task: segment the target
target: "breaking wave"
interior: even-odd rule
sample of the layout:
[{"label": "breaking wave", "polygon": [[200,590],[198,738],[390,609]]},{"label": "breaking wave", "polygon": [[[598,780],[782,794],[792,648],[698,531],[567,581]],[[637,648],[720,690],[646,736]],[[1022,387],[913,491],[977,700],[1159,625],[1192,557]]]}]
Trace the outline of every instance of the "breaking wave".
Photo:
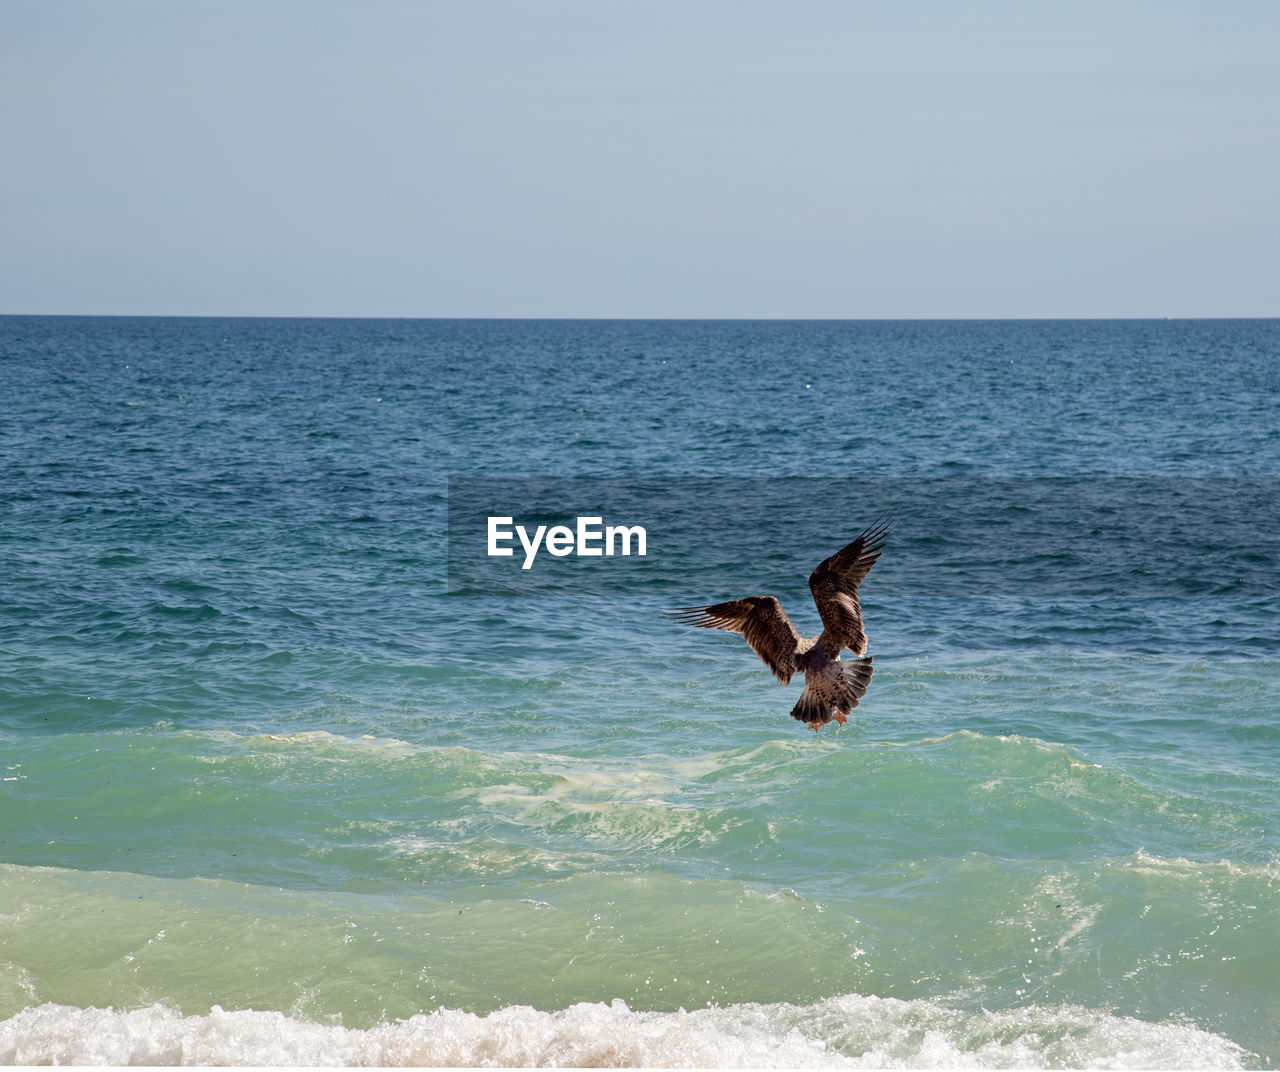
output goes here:
[{"label": "breaking wave", "polygon": [[750,1003],[691,1011],[653,1012],[631,1010],[624,1002],[576,1004],[557,1012],[512,1005],[484,1016],[446,1008],[363,1030],[304,1021],[276,1012],[213,1008],[207,1015],[187,1015],[161,1004],[127,1011],[46,1004],[26,1009],[0,1025],[0,1061],[12,1064],[338,1066],[815,1067],[1010,1068],[1014,1067],[1227,1069],[1247,1067],[1252,1055],[1229,1040],[1187,1024],[1155,1024],[1071,1006],[1033,1006],[1001,1012],[956,1010],[934,1002],[848,995],[807,1006]]}]

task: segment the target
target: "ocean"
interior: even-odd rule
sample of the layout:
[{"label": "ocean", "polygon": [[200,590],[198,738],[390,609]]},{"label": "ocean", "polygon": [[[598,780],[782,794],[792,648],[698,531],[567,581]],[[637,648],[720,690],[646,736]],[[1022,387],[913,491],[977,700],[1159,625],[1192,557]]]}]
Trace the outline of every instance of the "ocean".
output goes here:
[{"label": "ocean", "polygon": [[[1280,321],[795,322],[326,320],[10,317],[0,321],[0,1061],[14,1063],[1275,1068],[1280,1053]],[[819,631],[808,571],[885,514],[893,532],[860,591],[875,677],[847,724],[814,732],[788,716],[800,686],[782,687],[737,635],[667,621],[663,609],[771,593],[806,635]],[[513,534],[494,555],[489,518],[565,536],[530,558]]]}]

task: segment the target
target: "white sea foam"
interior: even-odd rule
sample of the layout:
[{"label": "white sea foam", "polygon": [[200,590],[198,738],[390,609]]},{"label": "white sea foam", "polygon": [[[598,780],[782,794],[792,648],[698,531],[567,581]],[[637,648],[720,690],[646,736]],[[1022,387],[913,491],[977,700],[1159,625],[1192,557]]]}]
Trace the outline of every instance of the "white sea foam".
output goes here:
[{"label": "white sea foam", "polygon": [[212,1010],[208,1015],[188,1016],[159,1005],[127,1011],[47,1004],[27,1009],[0,1025],[0,1061],[12,1064],[275,1065],[698,1067],[905,1067],[1240,1068],[1250,1055],[1225,1038],[1184,1024],[1153,1024],[1072,1007],[1031,1007],[996,1013],[955,1011],[934,1003],[847,995],[809,1006],[747,1004],[685,1012],[636,1012],[620,1002],[575,1005],[553,1013],[516,1005],[485,1015],[445,1009],[364,1030],[295,1020],[277,1012]]},{"label": "white sea foam", "polygon": [[1280,856],[1273,855],[1267,862],[1260,864],[1242,864],[1226,859],[1211,862],[1193,861],[1180,857],[1170,858],[1153,855],[1141,847],[1131,856],[1118,861],[1118,865],[1138,873],[1153,875],[1186,875],[1200,877],[1222,875],[1253,878],[1263,881],[1269,886],[1280,879]]},{"label": "white sea foam", "polygon": [[[655,770],[597,769],[559,757],[529,756],[541,764],[533,778],[462,788],[452,794],[455,799],[469,801],[476,810],[539,828],[569,822],[574,824],[580,838],[638,849],[677,843],[706,843],[722,835],[731,823],[720,808],[698,808],[680,800],[681,788],[672,778]],[[550,775],[551,782],[543,787],[535,784]]]},{"label": "white sea foam", "polygon": [[270,733],[258,734],[245,739],[247,747],[257,750],[279,750],[281,746],[295,745],[366,752],[403,757],[418,754],[422,749],[398,738],[382,737],[366,734],[357,738],[336,734],[322,730],[312,730],[283,735]]}]

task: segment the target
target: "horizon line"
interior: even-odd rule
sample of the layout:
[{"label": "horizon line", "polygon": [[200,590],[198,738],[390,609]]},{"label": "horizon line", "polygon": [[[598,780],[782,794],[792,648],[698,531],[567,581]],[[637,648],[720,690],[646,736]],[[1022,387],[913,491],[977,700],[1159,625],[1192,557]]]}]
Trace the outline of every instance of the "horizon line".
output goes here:
[{"label": "horizon line", "polygon": [[1146,315],[1010,315],[996,316],[974,315],[876,316],[702,316],[618,315],[423,315],[389,314],[137,313],[58,313],[0,312],[0,319],[177,319],[200,320],[312,320],[534,322],[727,323],[806,323],[975,322],[1124,322],[1241,321],[1263,321],[1280,319],[1280,314]]}]

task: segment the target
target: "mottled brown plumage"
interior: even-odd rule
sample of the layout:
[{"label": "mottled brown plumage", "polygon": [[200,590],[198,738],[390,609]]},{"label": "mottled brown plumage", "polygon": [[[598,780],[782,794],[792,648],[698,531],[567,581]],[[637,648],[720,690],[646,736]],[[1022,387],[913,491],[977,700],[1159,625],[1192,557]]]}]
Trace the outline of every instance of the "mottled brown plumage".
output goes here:
[{"label": "mottled brown plumage", "polygon": [[833,720],[843,724],[867,690],[873,672],[871,656],[843,662],[839,654],[846,648],[859,657],[865,654],[867,643],[857,589],[879,556],[890,530],[888,520],[883,518],[812,570],[808,584],[824,628],[817,637],[801,638],[777,599],[771,596],[753,596],[707,606],[680,608],[667,612],[668,618],[685,624],[743,634],[744,639],[784,686],[788,684],[793,674],[802,671],[806,674],[803,692],[790,714],[815,730]]}]

